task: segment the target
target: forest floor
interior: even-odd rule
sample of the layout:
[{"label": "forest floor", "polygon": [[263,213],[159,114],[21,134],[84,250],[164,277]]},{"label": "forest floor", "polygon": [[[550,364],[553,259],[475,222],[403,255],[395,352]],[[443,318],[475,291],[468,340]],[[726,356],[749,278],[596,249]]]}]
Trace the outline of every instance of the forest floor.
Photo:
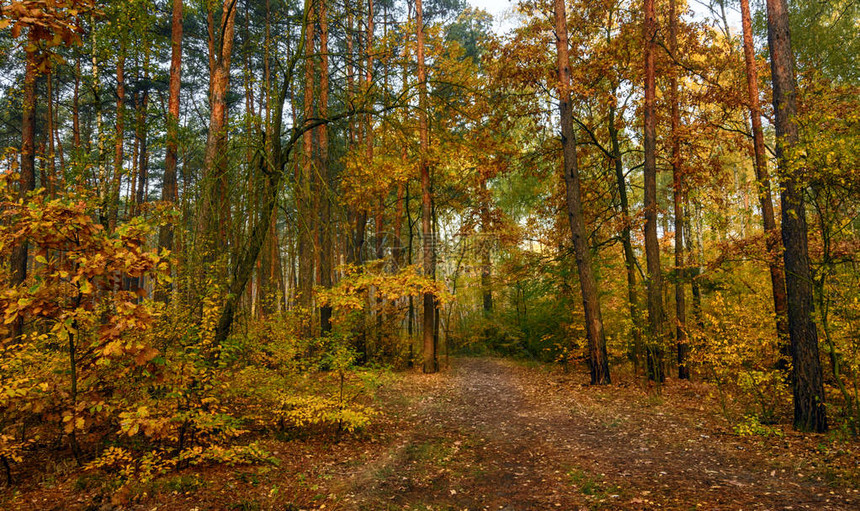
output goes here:
[{"label": "forest floor", "polygon": [[858,445],[819,435],[803,435],[787,431],[783,435],[739,437],[726,426],[705,384],[672,381],[659,396],[632,384],[617,383],[608,387],[588,386],[582,376],[547,368],[491,358],[455,358],[451,370],[435,375],[403,373],[379,391],[377,406],[384,410],[373,427],[358,436],[271,439],[267,445],[280,462],[276,465],[190,469],[116,495],[107,495],[73,474],[0,500],[1,506],[9,509],[282,510],[313,509],[375,510],[400,509],[501,510],[561,509],[565,510],[726,509],[860,509],[860,455]]}]

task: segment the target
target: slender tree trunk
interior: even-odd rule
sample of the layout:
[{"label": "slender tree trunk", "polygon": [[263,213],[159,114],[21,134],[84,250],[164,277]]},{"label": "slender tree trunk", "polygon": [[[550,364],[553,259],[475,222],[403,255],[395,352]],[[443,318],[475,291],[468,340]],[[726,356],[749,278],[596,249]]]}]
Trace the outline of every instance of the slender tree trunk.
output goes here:
[{"label": "slender tree trunk", "polygon": [[[686,299],[684,287],[685,278],[684,213],[684,196],[685,198],[683,171],[681,167],[679,130],[680,126],[680,107],[678,97],[678,83],[676,66],[670,70],[669,99],[671,106],[671,125],[670,129],[671,149],[671,162],[673,179],[674,228],[675,232],[674,247],[675,271],[674,288],[676,315],[676,339],[678,370],[678,379],[689,379],[690,373],[687,361],[689,354],[689,343],[687,335],[686,316]],[[677,46],[678,16],[676,8],[676,0],[669,0],[669,13],[670,31],[669,48],[672,55],[677,59]]]},{"label": "slender tree trunk", "polygon": [[[101,98],[101,86],[99,72],[99,66],[98,53],[96,50],[98,46],[97,39],[98,30],[92,30],[92,46],[93,50],[91,60],[91,74],[93,99],[95,110],[96,134],[96,148],[97,152],[96,159],[96,189],[101,207],[99,213],[99,220],[103,225],[107,225],[107,217],[108,211],[103,207],[106,206],[107,187],[104,162],[105,152],[103,130],[103,120]],[[90,15],[90,25],[94,26],[94,17],[92,13]]]},{"label": "slender tree trunk", "polygon": [[813,315],[813,285],[809,263],[807,228],[802,170],[791,165],[794,150],[799,143],[798,125],[795,118],[797,113],[794,59],[790,41],[789,14],[786,0],[767,0],[768,31],[773,87],[773,97],[777,142],[777,157],[783,191],[781,196],[782,208],[782,229],[788,305],[788,322],[792,359],[792,386],[794,401],[794,425],[797,430],[822,432],[828,430],[822,372],[819,356],[818,337]]},{"label": "slender tree trunk", "polygon": [[[383,230],[384,226],[384,219],[383,215],[384,201],[380,198],[379,209],[374,219],[375,227],[375,258],[379,261],[384,260],[384,234]],[[376,289],[376,336],[377,346],[380,346],[382,339],[383,315],[383,300]]]},{"label": "slender tree trunk", "polygon": [[664,315],[662,296],[662,279],[660,259],[660,252],[657,234],[656,153],[655,82],[655,57],[657,30],[654,0],[644,0],[644,57],[645,79],[644,124],[644,170],[645,246],[648,273],[647,277],[647,302],[649,314],[650,337],[647,348],[647,371],[650,379],[659,382],[664,381],[663,358]]},{"label": "slender tree trunk", "polygon": [[[408,234],[407,255],[407,264],[412,265],[414,261],[414,223],[412,219],[410,204],[410,196],[408,183],[407,181],[405,196],[405,200]],[[407,334],[410,340],[410,365],[414,357],[413,347],[415,343],[413,338],[415,323],[416,325],[414,297],[410,295],[408,301],[407,328]]]},{"label": "slender tree trunk", "polygon": [[[314,279],[314,268],[315,254],[313,238],[315,221],[311,218],[315,213],[311,205],[312,197],[311,193],[314,170],[314,130],[306,130],[303,136],[301,165],[297,193],[299,220],[298,303],[302,308],[310,309],[312,302],[312,290]],[[317,15],[316,10],[312,8],[313,14],[309,19],[305,34],[304,50],[305,62],[305,71],[303,93],[303,118],[307,124],[314,115],[315,66],[315,26]]]},{"label": "slender tree trunk", "polygon": [[[126,199],[129,209],[129,214],[133,217],[135,209],[135,202],[137,198],[137,186],[139,174],[139,161],[140,139],[140,125],[138,121],[138,110],[135,106],[135,113],[134,134],[131,160],[132,168],[131,166],[129,191]],[[132,96],[132,100],[133,104],[138,105],[140,100],[139,94],[135,91]]]},{"label": "slender tree trunk", "polygon": [[581,188],[576,149],[576,140],[573,124],[570,85],[571,76],[570,72],[567,21],[564,0],[554,0],[556,44],[558,58],[557,67],[559,82],[559,102],[566,190],[567,209],[579,277],[585,316],[591,378],[591,384],[610,384],[610,377],[597,283],[594,274],[582,210]]},{"label": "slender tree trunk", "polygon": [[120,53],[117,58],[116,69],[117,88],[115,141],[114,156],[114,170],[111,183],[111,190],[108,198],[109,202],[108,207],[109,214],[108,221],[108,227],[111,232],[116,228],[118,217],[120,191],[122,176],[122,170],[124,158],[123,153],[124,132],[125,92],[124,67],[125,60],[124,49],[120,49]]},{"label": "slender tree trunk", "polygon": [[73,147],[76,153],[81,148],[80,132],[79,93],[81,78],[80,56],[77,56],[75,61],[74,82],[72,117],[72,125]]},{"label": "slender tree trunk", "polygon": [[[320,283],[323,288],[331,288],[332,284],[333,250],[332,205],[332,175],[329,158],[329,140],[328,127],[325,123],[318,127],[320,189],[322,204],[320,214],[320,236],[321,240],[320,269]],[[329,74],[327,0],[319,0],[320,46],[320,77],[319,116],[324,119],[328,116]],[[322,334],[330,333],[332,326],[331,321],[332,309],[330,305],[320,306],[320,329]]]},{"label": "slender tree trunk", "polygon": [[210,114],[209,127],[204,154],[204,193],[202,198],[200,226],[204,241],[205,258],[211,260],[215,258],[216,240],[225,246],[226,236],[224,219],[226,204],[220,203],[224,192],[227,169],[227,94],[229,86],[230,68],[234,39],[235,17],[235,0],[224,0],[220,26],[222,30],[216,39],[214,16],[210,10],[208,15],[209,23],[210,103]]},{"label": "slender tree trunk", "polygon": [[46,108],[46,134],[48,141],[48,152],[47,156],[48,164],[48,176],[47,180],[43,181],[43,186],[47,187],[49,195],[53,195],[56,182],[57,184],[56,167],[56,148],[54,142],[55,130],[53,100],[53,73],[49,70],[46,77]]},{"label": "slender tree trunk", "polygon": [[[21,159],[19,177],[19,199],[27,203],[27,193],[36,189],[35,162],[35,133],[37,98],[36,93],[36,84],[39,63],[37,49],[38,42],[31,28],[29,36],[29,43],[26,49],[26,63],[24,83],[22,110],[22,128]],[[28,245],[26,241],[13,248],[10,258],[10,286],[19,286],[26,280],[28,267]],[[23,319],[20,315],[12,324],[11,334],[12,340],[19,340],[23,333]]]},{"label": "slender tree trunk", "polygon": [[[394,271],[399,270],[402,265],[403,248],[402,239],[402,228],[404,213],[404,196],[405,188],[402,182],[397,184],[397,196],[395,206],[395,211],[392,229],[393,233],[392,248],[392,258],[394,265]],[[400,161],[405,163],[406,158],[402,157]],[[405,151],[405,145],[403,150]]]},{"label": "slender tree trunk", "polygon": [[[374,35],[374,7],[373,0],[367,0],[367,14],[365,38],[366,66],[365,64],[365,94],[369,96],[373,85],[373,77],[374,57],[373,53]],[[374,157],[374,133],[373,118],[371,114],[367,113],[364,120],[364,125],[365,159],[368,165],[372,164]],[[360,222],[360,238],[361,242],[356,244],[358,251],[363,246],[366,236],[364,231],[366,223],[368,219],[368,212],[364,211],[359,214]],[[357,255],[357,261],[362,261],[362,255]]]},{"label": "slender tree trunk", "polygon": [[[173,0],[171,38],[171,60],[169,81],[165,167],[163,178],[162,195],[161,200],[175,205],[177,201],[177,184],[178,136],[180,105],[183,23],[183,0]],[[174,246],[174,232],[173,225],[168,222],[161,226],[159,230],[159,249],[172,251]],[[167,301],[170,288],[165,289],[156,294],[156,298],[163,302]]]},{"label": "slender tree trunk", "polygon": [[[618,189],[620,206],[624,224],[621,234],[621,239],[624,256],[628,288],[628,303],[631,320],[631,335],[633,339],[633,350],[632,357],[634,365],[634,372],[638,374],[639,365],[645,350],[642,341],[641,318],[638,303],[636,279],[636,263],[631,236],[629,202],[627,194],[627,185],[624,173],[618,130],[616,124],[616,108],[613,103],[609,109],[609,133],[615,173],[616,185]],[[613,88],[613,97],[617,89]]]},{"label": "slender tree trunk", "polygon": [[[429,165],[426,157],[429,150],[429,131],[427,115],[428,102],[427,97],[427,82],[424,55],[424,42],[423,9],[422,0],[415,0],[416,28],[417,76],[419,91],[419,134],[420,142],[419,165],[422,193],[422,219],[423,263],[425,276],[432,277],[435,272],[435,262],[431,223],[432,205]],[[422,327],[423,349],[423,373],[435,373],[438,369],[434,338],[435,312],[435,299],[433,293],[424,293],[423,298],[423,323]]]},{"label": "slender tree trunk", "polygon": [[749,0],[741,0],[744,51],[747,80],[749,105],[752,129],[756,176],[763,223],[769,255],[768,263],[771,278],[774,307],[777,319],[776,326],[779,339],[780,352],[783,357],[777,366],[787,372],[790,355],[790,343],[786,313],[787,309],[787,301],[785,285],[785,276],[777,255],[779,247],[779,232],[776,224],[773,203],[761,118],[761,109],[759,99],[758,78],[753,41]]},{"label": "slender tree trunk", "polygon": [[480,182],[481,198],[481,228],[482,238],[480,242],[481,260],[481,283],[483,310],[485,316],[489,316],[493,310],[492,275],[492,266],[491,253],[492,245],[490,235],[491,223],[489,203],[490,205],[490,198],[486,183],[486,178],[482,177]]},{"label": "slender tree trunk", "polygon": [[60,134],[59,109],[60,111],[60,83],[58,78],[57,86],[53,87],[54,93],[53,102],[56,106],[52,109],[52,113],[50,117],[52,128],[48,131],[54,135],[55,143],[51,150],[56,150],[56,154],[59,162],[59,176],[55,172],[52,177],[51,192],[52,196],[55,194],[57,185],[61,179],[65,180],[65,174],[66,166],[64,149]]},{"label": "slender tree trunk", "polygon": [[[146,126],[148,105],[149,101],[149,92],[145,86],[140,92],[137,116],[137,135],[140,147],[138,155],[138,177],[137,196],[135,202],[139,207],[147,201],[148,197],[148,166],[149,160],[148,135],[149,131]],[[148,82],[148,73],[144,74],[144,83]],[[136,212],[140,212],[139,208]]]}]

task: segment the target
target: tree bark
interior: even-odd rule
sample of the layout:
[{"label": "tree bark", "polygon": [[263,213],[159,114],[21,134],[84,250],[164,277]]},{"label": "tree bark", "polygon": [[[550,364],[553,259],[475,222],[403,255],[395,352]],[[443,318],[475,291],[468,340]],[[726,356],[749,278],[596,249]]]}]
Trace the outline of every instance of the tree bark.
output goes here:
[{"label": "tree bark", "polygon": [[117,57],[116,70],[117,87],[116,92],[117,97],[116,102],[116,119],[114,157],[114,166],[110,193],[108,197],[108,228],[110,232],[114,231],[117,225],[118,219],[119,202],[123,163],[124,159],[123,154],[124,133],[125,93],[124,67],[125,61],[125,49],[121,48]]},{"label": "tree bark", "polygon": [[[332,202],[331,196],[332,176],[329,160],[329,137],[327,124],[323,124],[317,127],[319,148],[319,173],[321,181],[320,241],[320,283],[323,288],[331,288],[332,284],[333,255]],[[319,4],[320,42],[320,78],[319,115],[324,120],[328,115],[329,76],[328,31],[327,11],[326,0],[318,0]],[[331,331],[332,326],[331,322],[332,310],[331,305],[320,306],[320,330],[323,335]]]},{"label": "tree bark", "polygon": [[781,196],[782,212],[782,229],[788,305],[788,322],[792,359],[792,386],[794,402],[794,425],[797,430],[823,432],[828,428],[816,325],[813,318],[813,285],[809,263],[807,226],[802,171],[790,163],[800,140],[796,120],[797,110],[794,59],[790,41],[789,14],[786,0],[767,0],[768,34],[771,62],[778,163],[783,191]]},{"label": "tree bark", "polygon": [[[311,193],[314,170],[314,130],[306,130],[303,136],[301,164],[296,194],[297,200],[299,238],[298,305],[309,310],[312,303],[312,290],[314,279],[315,248],[313,243],[315,222],[312,217],[315,213],[311,205]],[[303,123],[308,124],[314,115],[315,66],[315,25],[317,14],[314,8],[307,24],[304,44],[305,70],[303,96]]]},{"label": "tree bark", "polygon": [[762,215],[762,221],[766,239],[766,244],[769,254],[768,263],[772,287],[772,292],[780,350],[783,357],[777,367],[787,371],[790,357],[790,343],[786,313],[787,309],[787,301],[785,285],[785,276],[781,265],[776,258],[779,241],[779,232],[776,224],[773,203],[761,118],[761,110],[759,98],[758,78],[753,41],[749,0],[741,0],[742,25],[743,29],[743,45],[746,69],[749,107],[752,127],[755,172]]},{"label": "tree bark", "polygon": [[[688,366],[689,348],[689,343],[687,335],[686,300],[684,287],[685,277],[684,214],[685,188],[680,156],[680,140],[678,131],[680,127],[680,108],[678,96],[678,83],[676,65],[670,70],[669,98],[671,105],[671,124],[670,128],[671,150],[671,163],[673,175],[673,196],[675,237],[674,242],[674,255],[675,271],[674,288],[676,315],[676,342],[679,379],[690,379],[690,371]],[[669,48],[673,57],[677,58],[677,46],[678,16],[676,8],[676,0],[670,0],[669,7],[670,36],[669,43]]]},{"label": "tree bark", "polygon": [[486,177],[482,176],[480,181],[481,219],[481,235],[479,248],[481,253],[481,280],[482,300],[484,316],[489,316],[493,310],[492,271],[491,249],[492,245],[490,237],[490,199],[486,184]]},{"label": "tree bark", "polygon": [[[616,119],[616,108],[614,103],[610,106],[608,119],[610,140],[615,173],[616,185],[618,189],[620,206],[624,224],[621,234],[621,239],[624,256],[628,288],[628,304],[631,320],[631,335],[633,339],[633,351],[632,355],[634,366],[634,372],[638,374],[639,365],[644,351],[642,340],[641,317],[638,303],[636,277],[636,261],[633,249],[630,224],[631,220],[627,190],[627,185],[623,167],[618,130],[615,125]],[[613,89],[613,97],[616,93],[616,89]]]},{"label": "tree bark", "polygon": [[[37,101],[36,88],[36,82],[38,74],[38,41],[31,27],[26,52],[26,63],[23,94],[22,111],[22,140],[20,153],[21,157],[19,176],[19,199],[27,203],[27,194],[36,189],[35,160],[35,130]],[[26,280],[28,267],[28,243],[24,241],[12,249],[10,257],[10,287],[21,285]],[[19,316],[12,324],[11,335],[12,340],[19,340],[23,333],[23,317]]]},{"label": "tree bark", "polygon": [[559,83],[559,102],[564,174],[566,188],[567,210],[579,277],[585,317],[591,379],[591,384],[606,384],[611,383],[597,282],[594,274],[582,210],[581,187],[576,148],[576,140],[573,124],[570,84],[571,76],[569,58],[567,21],[564,0],[554,0],[557,59],[557,68]]},{"label": "tree bark", "polygon": [[54,142],[56,133],[54,119],[54,111],[53,104],[54,100],[53,93],[53,73],[49,70],[46,77],[46,108],[46,134],[48,141],[48,152],[46,156],[48,161],[48,174],[47,179],[43,181],[43,184],[48,190],[49,195],[53,196],[57,182],[56,167],[56,147]]},{"label": "tree bark", "polygon": [[[427,156],[429,149],[429,129],[427,115],[428,102],[427,95],[427,82],[424,53],[423,0],[415,0],[416,30],[417,76],[419,90],[419,134],[420,142],[419,165],[422,193],[422,231],[423,253],[423,268],[425,276],[433,278],[435,271],[435,257],[432,230],[432,200],[430,184],[430,171]],[[436,307],[434,294],[426,292],[423,296],[423,317],[422,330],[423,352],[423,373],[434,373],[438,371],[438,364],[435,348],[434,335]]]},{"label": "tree bark", "polygon": [[73,102],[72,113],[72,126],[73,146],[75,157],[77,157],[77,151],[81,148],[80,131],[80,111],[79,107],[80,89],[81,75],[80,56],[77,56],[75,61]]},{"label": "tree bark", "polygon": [[[183,0],[173,0],[171,36],[171,59],[168,94],[167,130],[165,164],[162,187],[162,201],[175,205],[178,199],[177,192],[178,131],[179,125],[181,81],[183,23]],[[174,243],[174,231],[172,223],[168,222],[159,228],[159,249],[172,251]],[[156,299],[166,303],[170,288],[156,292]]]},{"label": "tree bark", "polygon": [[656,155],[655,82],[655,58],[657,30],[654,0],[644,0],[644,57],[645,79],[644,120],[644,169],[645,247],[647,266],[647,300],[650,332],[647,350],[647,370],[649,379],[659,382],[664,381],[663,358],[664,315],[662,297],[662,280],[659,245],[657,235]]},{"label": "tree bark", "polygon": [[226,244],[226,233],[224,227],[225,204],[220,203],[224,192],[227,167],[227,94],[229,86],[230,68],[234,38],[235,16],[235,0],[224,0],[221,21],[219,25],[223,30],[216,35],[214,16],[209,11],[209,28],[210,104],[210,114],[209,127],[204,154],[204,193],[202,199],[200,226],[204,242],[205,258],[214,259],[215,243]]}]

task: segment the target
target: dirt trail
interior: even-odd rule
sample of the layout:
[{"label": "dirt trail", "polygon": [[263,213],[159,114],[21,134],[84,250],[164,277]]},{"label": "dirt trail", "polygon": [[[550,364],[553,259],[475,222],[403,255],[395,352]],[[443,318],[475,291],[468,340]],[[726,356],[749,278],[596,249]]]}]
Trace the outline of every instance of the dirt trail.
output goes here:
[{"label": "dirt trail", "polygon": [[557,376],[496,359],[458,359],[450,374],[437,378],[436,384],[428,387],[419,407],[406,417],[415,429],[401,431],[386,453],[352,474],[346,506],[361,509],[489,509],[518,510],[541,509],[859,509],[858,493],[830,488],[814,476],[822,470],[800,464],[795,460],[780,464],[759,445],[731,436],[716,434],[687,410],[677,410],[668,405],[611,398],[615,388],[596,389],[561,380]]}]

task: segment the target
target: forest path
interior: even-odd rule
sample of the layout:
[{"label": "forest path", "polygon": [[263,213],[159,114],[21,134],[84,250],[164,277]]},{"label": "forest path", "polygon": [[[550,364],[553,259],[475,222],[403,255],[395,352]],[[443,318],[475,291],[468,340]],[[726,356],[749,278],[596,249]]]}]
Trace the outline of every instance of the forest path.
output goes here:
[{"label": "forest path", "polygon": [[803,459],[788,458],[789,449],[775,453],[773,444],[760,444],[726,434],[715,433],[701,411],[686,409],[626,387],[592,387],[571,381],[571,377],[496,359],[471,358],[455,360],[450,373],[436,376],[416,376],[420,403],[404,412],[413,429],[402,429],[384,453],[352,474],[345,505],[359,509],[498,509],[509,510],[548,509],[858,509],[857,492],[828,488],[821,477],[822,469],[806,465]]}]

